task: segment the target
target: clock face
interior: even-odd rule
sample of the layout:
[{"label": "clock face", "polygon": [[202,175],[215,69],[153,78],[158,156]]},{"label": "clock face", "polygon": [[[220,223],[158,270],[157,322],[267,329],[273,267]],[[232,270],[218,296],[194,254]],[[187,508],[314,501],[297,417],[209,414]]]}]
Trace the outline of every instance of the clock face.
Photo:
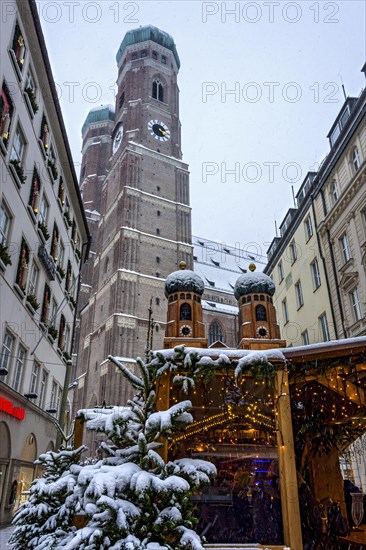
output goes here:
[{"label": "clock face", "polygon": [[160,141],[168,141],[170,138],[170,131],[168,127],[162,122],[157,120],[150,120],[148,124],[148,129],[151,135],[156,139]]},{"label": "clock face", "polygon": [[267,336],[268,336],[268,332],[266,328],[263,326],[259,326],[256,331],[258,335],[258,336],[263,338]]},{"label": "clock face", "polygon": [[188,336],[190,335],[192,331],[191,327],[187,325],[183,325],[180,329],[180,333],[184,336]]},{"label": "clock face", "polygon": [[113,150],[113,154],[115,154],[119,147],[122,141],[123,135],[123,126],[120,126],[117,131],[114,138],[112,150]]}]

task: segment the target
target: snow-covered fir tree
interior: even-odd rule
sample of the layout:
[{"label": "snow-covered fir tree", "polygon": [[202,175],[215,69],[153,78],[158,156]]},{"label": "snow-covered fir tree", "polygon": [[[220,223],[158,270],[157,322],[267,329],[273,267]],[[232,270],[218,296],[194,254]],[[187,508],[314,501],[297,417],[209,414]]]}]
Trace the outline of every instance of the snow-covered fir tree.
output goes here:
[{"label": "snow-covered fir tree", "polygon": [[[44,476],[32,483],[29,501],[22,505],[14,519],[16,526],[12,539],[16,549],[38,549],[97,550],[101,549],[122,550],[203,550],[200,538],[194,529],[196,523],[191,497],[193,492],[209,482],[216,472],[214,465],[206,461],[187,458],[166,462],[159,451],[174,434],[193,422],[190,401],[184,401],[174,405],[165,411],[156,411],[156,388],[157,379],[173,366],[162,354],[158,354],[147,364],[137,359],[140,376],[131,373],[117,358],[109,357],[137,391],[135,398],[125,407],[86,409],[77,414],[85,419],[86,429],[103,433],[107,438],[100,444],[105,457],[93,464],[81,465],[79,459],[82,449],[68,450],[42,455],[39,460],[46,469]],[[187,386],[193,384],[193,380],[183,377],[182,382]],[[83,525],[75,521],[76,514]]]}]

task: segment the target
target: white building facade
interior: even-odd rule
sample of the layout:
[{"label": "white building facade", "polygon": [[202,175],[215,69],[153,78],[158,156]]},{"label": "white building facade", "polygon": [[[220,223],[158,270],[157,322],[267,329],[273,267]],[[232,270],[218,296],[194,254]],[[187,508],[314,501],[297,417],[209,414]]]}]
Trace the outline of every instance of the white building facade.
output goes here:
[{"label": "white building facade", "polygon": [[66,394],[63,390],[71,362],[73,329],[80,271],[88,253],[89,235],[76,178],[35,2],[34,1],[9,2],[1,20],[0,115],[0,360],[0,427],[1,439],[0,462],[0,523],[9,522],[14,512],[21,502],[35,474],[34,460],[41,453],[53,448],[56,436],[55,419],[63,421],[62,408],[66,401]]}]

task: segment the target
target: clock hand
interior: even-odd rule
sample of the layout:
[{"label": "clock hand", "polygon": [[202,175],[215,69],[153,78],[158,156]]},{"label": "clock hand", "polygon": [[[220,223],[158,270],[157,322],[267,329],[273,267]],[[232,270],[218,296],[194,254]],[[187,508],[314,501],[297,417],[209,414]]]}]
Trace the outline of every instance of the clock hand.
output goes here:
[{"label": "clock hand", "polygon": [[165,136],[166,135],[166,131],[161,128],[159,128],[160,133]]}]

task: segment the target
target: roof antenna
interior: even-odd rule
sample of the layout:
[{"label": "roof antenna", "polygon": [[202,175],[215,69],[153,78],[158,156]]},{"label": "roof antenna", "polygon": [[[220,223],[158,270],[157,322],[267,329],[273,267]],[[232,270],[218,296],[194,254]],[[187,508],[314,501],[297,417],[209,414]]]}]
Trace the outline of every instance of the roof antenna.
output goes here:
[{"label": "roof antenna", "polygon": [[343,82],[342,77],[339,73],[338,76],[340,77],[341,85],[343,91],[344,99],[346,100],[347,98],[345,88]]},{"label": "roof antenna", "polygon": [[292,192],[292,196],[294,205],[294,208],[297,208],[296,200],[295,198],[294,187],[295,186],[291,185]]},{"label": "roof antenna", "polygon": [[275,226],[275,234],[277,238],[278,236],[278,231],[277,222],[275,218],[274,222]]}]

